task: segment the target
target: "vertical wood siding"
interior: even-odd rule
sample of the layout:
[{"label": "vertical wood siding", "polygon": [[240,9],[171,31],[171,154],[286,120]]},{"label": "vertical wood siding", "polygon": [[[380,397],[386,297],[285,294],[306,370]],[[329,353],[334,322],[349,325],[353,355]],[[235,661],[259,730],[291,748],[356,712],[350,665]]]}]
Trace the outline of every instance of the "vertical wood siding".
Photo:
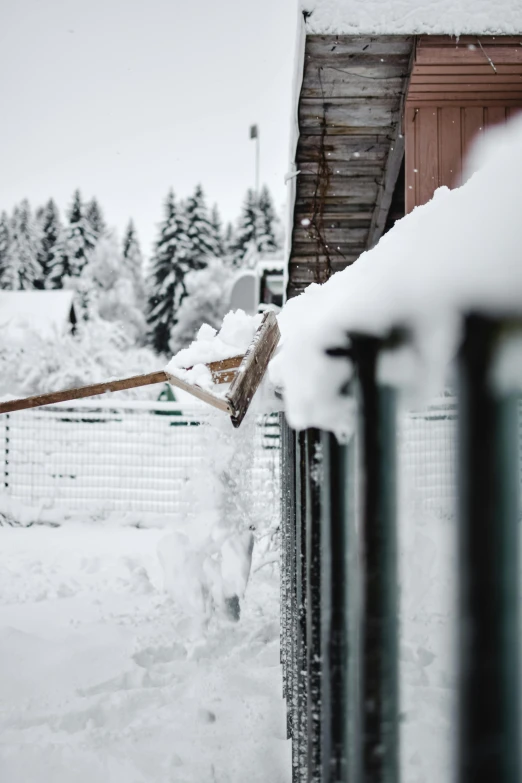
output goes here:
[{"label": "vertical wood siding", "polygon": [[407,95],[405,117],[406,213],[431,199],[436,188],[442,186],[455,187],[461,183],[463,162],[473,140],[488,127],[504,122],[522,107],[522,37],[461,37],[458,42],[450,37],[422,37],[418,40],[414,65]]}]

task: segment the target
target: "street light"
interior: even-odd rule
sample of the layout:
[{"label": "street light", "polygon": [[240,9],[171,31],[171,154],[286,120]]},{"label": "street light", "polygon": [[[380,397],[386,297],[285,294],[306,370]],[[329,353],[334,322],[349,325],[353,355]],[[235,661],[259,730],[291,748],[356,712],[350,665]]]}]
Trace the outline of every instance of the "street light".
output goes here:
[{"label": "street light", "polygon": [[255,125],[250,126],[250,139],[255,139],[256,143],[256,151],[255,184],[255,191],[257,196],[259,193],[259,179],[260,157],[260,137],[258,125],[254,124]]}]

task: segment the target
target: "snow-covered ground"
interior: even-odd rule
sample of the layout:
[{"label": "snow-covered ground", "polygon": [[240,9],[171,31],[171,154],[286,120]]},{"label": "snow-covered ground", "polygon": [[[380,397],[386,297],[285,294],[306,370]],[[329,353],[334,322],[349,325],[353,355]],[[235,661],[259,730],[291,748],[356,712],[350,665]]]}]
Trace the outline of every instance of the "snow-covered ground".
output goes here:
[{"label": "snow-covered ground", "polygon": [[4,783],[160,783],[237,783],[241,781],[285,783],[290,779],[290,744],[287,740],[279,663],[279,637],[278,574],[271,565],[254,572],[248,587],[239,624],[215,616],[203,633],[200,621],[184,614],[164,591],[157,547],[166,530],[87,525],[79,522],[60,527],[2,528],[0,554],[0,780]]}]

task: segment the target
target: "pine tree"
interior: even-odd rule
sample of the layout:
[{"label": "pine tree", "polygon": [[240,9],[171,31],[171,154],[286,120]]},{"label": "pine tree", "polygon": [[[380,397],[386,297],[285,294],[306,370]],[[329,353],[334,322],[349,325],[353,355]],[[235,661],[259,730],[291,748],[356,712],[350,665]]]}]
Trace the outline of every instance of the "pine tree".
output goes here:
[{"label": "pine tree", "polygon": [[271,196],[266,184],[261,190],[258,201],[257,208],[258,213],[256,231],[257,250],[261,253],[272,253],[278,250],[278,246],[274,228],[275,228],[276,218],[275,212]]},{"label": "pine tree", "polygon": [[5,211],[0,214],[0,288],[4,288],[4,274],[8,260],[7,254],[10,242],[10,226],[9,217]]},{"label": "pine tree", "polygon": [[137,302],[142,302],[144,297],[143,268],[143,259],[136,231],[132,218],[128,224],[123,241],[123,256],[124,262],[133,279]]},{"label": "pine tree", "polygon": [[55,288],[63,288],[65,277],[76,277],[81,274],[89,259],[89,255],[96,243],[97,238],[88,219],[87,219],[79,190],[76,190],[73,196],[73,202],[69,211],[69,224],[66,228],[58,244],[56,261],[53,265],[50,276],[51,280],[51,286]]},{"label": "pine tree", "polygon": [[184,278],[189,270],[201,268],[206,264],[194,259],[194,246],[187,236],[187,221],[183,212],[176,204],[172,189],[166,199],[164,207],[165,217],[160,226],[159,236],[152,261],[152,270],[149,288],[150,292],[147,318],[150,340],[155,350],[160,353],[168,352],[171,330],[176,322],[176,313],[181,302],[187,294]]},{"label": "pine tree", "polygon": [[225,230],[224,237],[224,245],[225,253],[230,253],[232,249],[235,239],[234,229],[232,223],[228,222]]},{"label": "pine tree", "polygon": [[96,198],[94,197],[86,204],[85,211],[85,215],[90,225],[93,232],[97,239],[104,235],[107,231],[107,227],[103,215],[103,213]]},{"label": "pine tree", "polygon": [[259,220],[258,214],[257,199],[253,189],[248,189],[242,208],[242,211],[237,225],[236,236],[232,246],[232,252],[233,262],[235,266],[241,266],[246,256],[251,257],[253,252],[257,250],[257,236]]},{"label": "pine tree", "polygon": [[219,257],[223,257],[225,253],[224,237],[221,218],[217,204],[214,204],[211,214],[210,220],[216,249],[215,254]]},{"label": "pine tree", "polygon": [[196,187],[193,195],[186,200],[185,213],[187,221],[187,235],[191,246],[190,251],[191,261],[194,269],[201,268],[205,268],[207,257],[214,257],[218,255],[218,250],[215,238],[215,232],[208,214],[204,194],[200,184]]},{"label": "pine tree", "polygon": [[40,208],[38,212],[41,235],[41,243],[39,256],[39,260],[42,271],[42,279],[43,283],[42,287],[46,288],[51,286],[49,281],[53,270],[59,258],[61,250],[60,240],[61,240],[63,228],[61,224],[58,208],[51,198],[44,207]]},{"label": "pine tree", "polygon": [[42,278],[42,270],[38,259],[40,250],[40,241],[38,229],[28,201],[25,199],[14,209],[10,233],[10,239],[6,255],[4,271],[2,278],[3,287],[13,290],[31,289],[40,285]]}]

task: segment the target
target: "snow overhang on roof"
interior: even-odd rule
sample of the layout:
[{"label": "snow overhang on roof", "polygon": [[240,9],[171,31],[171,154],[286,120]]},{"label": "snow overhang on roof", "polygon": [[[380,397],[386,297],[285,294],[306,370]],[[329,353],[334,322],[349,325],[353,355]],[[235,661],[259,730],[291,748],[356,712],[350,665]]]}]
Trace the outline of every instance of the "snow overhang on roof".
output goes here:
[{"label": "snow overhang on roof", "polygon": [[38,290],[16,291],[8,291],[2,290],[0,294],[0,327],[2,339],[19,337],[29,331],[35,332],[45,339],[55,338],[63,334],[70,329],[71,322],[71,310],[74,314],[74,292],[69,290],[56,290],[48,291]]},{"label": "snow overhang on roof", "polygon": [[511,35],[520,33],[522,29],[522,3],[517,0],[300,0],[300,6],[306,18],[306,32],[310,34],[391,35],[436,34],[457,35],[472,34],[495,35]]}]

